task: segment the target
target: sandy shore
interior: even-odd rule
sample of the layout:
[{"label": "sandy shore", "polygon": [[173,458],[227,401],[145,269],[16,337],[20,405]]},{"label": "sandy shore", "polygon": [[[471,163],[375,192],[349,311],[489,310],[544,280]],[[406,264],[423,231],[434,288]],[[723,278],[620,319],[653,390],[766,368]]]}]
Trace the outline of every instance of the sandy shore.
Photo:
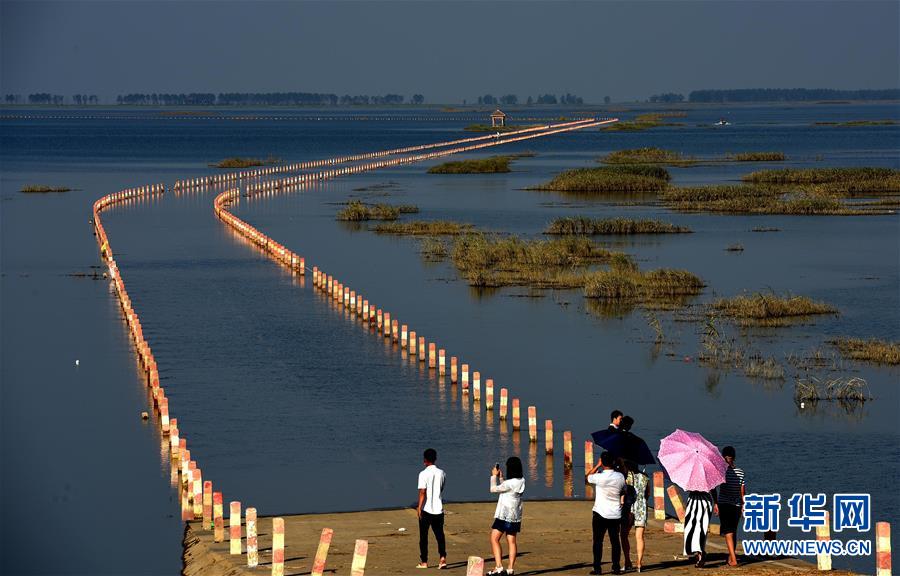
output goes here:
[{"label": "sandy shore", "polygon": [[[410,508],[379,511],[285,516],[285,575],[309,574],[322,528],[333,528],[334,534],[326,567],[328,573],[349,574],[355,539],[367,539],[370,545],[365,573],[375,575],[419,575],[431,573],[437,561],[436,547],[432,535],[428,570],[415,569],[418,558],[418,531],[415,511]],[[519,575],[558,574],[587,574],[591,569],[591,502],[567,500],[566,501],[526,502],[516,570]],[[682,557],[682,534],[664,534],[662,522],[652,520],[646,531],[647,547],[644,560],[644,572],[663,574],[698,574],[710,569],[724,576],[736,574],[771,574],[815,572],[815,565],[791,559],[764,562],[745,558],[743,567],[725,568],[724,539],[711,535],[708,550],[710,558],[706,570],[698,572],[691,561]],[[265,574],[271,572],[271,519],[261,517],[258,522],[260,567],[253,569],[246,568],[246,554],[229,556],[228,542],[214,543],[212,531],[199,531],[199,523],[190,523],[185,535],[185,572],[187,576]],[[447,539],[449,574],[464,574],[468,555],[491,557],[488,536],[495,503],[448,504],[446,508],[445,531]],[[604,572],[611,571],[608,542],[604,554]],[[485,566],[494,567],[491,559]]]}]

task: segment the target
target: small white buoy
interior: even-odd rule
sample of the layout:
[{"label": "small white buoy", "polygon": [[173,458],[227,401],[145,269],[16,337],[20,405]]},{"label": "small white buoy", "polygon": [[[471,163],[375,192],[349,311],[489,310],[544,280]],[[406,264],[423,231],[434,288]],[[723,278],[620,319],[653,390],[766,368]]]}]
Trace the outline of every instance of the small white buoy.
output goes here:
[{"label": "small white buoy", "polygon": [[77,358],[75,361],[75,365],[77,368],[80,364],[80,362]]},{"label": "small white buoy", "polygon": [[398,532],[405,532],[406,530],[406,528],[404,527],[402,527],[398,529]]},{"label": "small white buoy", "polygon": [[805,402],[801,402],[800,404],[800,408],[802,409],[805,408]]}]

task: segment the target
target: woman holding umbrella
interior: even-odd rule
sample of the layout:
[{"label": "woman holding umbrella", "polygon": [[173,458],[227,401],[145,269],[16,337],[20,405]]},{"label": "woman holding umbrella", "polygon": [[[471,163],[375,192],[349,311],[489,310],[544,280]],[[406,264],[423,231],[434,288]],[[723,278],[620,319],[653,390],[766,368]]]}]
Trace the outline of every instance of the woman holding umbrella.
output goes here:
[{"label": "woman holding umbrella", "polygon": [[715,446],[699,434],[678,429],[660,441],[659,461],[669,474],[670,480],[687,492],[687,502],[684,521],[684,554],[696,556],[696,567],[702,567],[705,562],[705,549],[710,517],[715,510],[714,488],[724,482],[728,465]]}]

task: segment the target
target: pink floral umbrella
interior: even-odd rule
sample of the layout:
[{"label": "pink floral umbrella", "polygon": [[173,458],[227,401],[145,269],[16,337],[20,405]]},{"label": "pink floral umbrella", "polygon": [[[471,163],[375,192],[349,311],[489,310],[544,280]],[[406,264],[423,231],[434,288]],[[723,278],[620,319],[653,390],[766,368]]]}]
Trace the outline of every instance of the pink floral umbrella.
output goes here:
[{"label": "pink floral umbrella", "polygon": [[720,454],[719,449],[698,433],[676,429],[674,432],[660,441],[659,461],[665,469],[673,483],[688,491],[708,491],[723,483],[728,464]]}]

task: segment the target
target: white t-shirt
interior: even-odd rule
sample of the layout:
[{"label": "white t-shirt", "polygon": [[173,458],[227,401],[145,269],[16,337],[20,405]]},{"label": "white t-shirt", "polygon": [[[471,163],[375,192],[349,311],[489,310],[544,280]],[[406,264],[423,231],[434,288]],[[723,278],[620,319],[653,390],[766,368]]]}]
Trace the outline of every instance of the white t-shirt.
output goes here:
[{"label": "white t-shirt", "polygon": [[433,515],[442,514],[443,510],[441,496],[443,490],[445,479],[445,472],[432,464],[427,467],[419,473],[418,480],[418,489],[426,489],[426,496],[423,511]]},{"label": "white t-shirt", "polygon": [[588,483],[595,485],[595,502],[592,510],[604,518],[609,519],[620,519],[622,510],[621,497],[625,488],[625,477],[620,473],[613,470],[603,470],[602,472],[589,475],[587,479]]},{"label": "white t-shirt", "polygon": [[524,479],[520,478],[507,479],[498,485],[496,476],[492,475],[490,492],[500,494],[494,517],[501,520],[509,522],[522,522],[522,494],[524,493],[525,485]]}]

